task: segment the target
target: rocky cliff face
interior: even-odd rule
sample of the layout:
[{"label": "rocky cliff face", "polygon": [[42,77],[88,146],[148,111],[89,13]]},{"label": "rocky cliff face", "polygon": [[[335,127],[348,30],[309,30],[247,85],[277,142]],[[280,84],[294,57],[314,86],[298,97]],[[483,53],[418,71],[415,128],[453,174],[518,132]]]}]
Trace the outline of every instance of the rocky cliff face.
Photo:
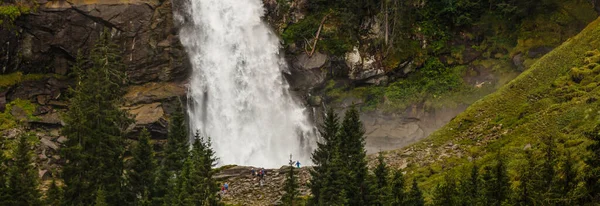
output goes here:
[{"label": "rocky cliff face", "polygon": [[106,1],[85,1],[79,0],[71,1],[60,0],[56,1],[41,2],[37,12],[19,19],[16,23],[19,37],[6,40],[11,46],[8,50],[12,57],[4,60],[3,64],[7,65],[7,72],[14,71],[21,71],[25,73],[46,73],[51,72],[62,75],[67,74],[70,66],[80,51],[85,56],[92,47],[101,32],[105,29],[109,30],[112,34],[116,43],[122,46],[124,63],[127,67],[127,73],[132,84],[140,84],[155,81],[169,81],[185,77],[186,71],[185,65],[186,61],[184,52],[177,36],[177,30],[174,25],[171,1],[153,1],[149,0],[129,1],[112,0]]},{"label": "rocky cliff face", "polygon": [[[40,0],[36,11],[22,16],[15,21],[14,26],[0,28],[0,42],[7,42],[0,46],[1,57],[0,64],[0,114],[4,114],[0,131],[10,139],[14,138],[22,130],[35,131],[39,139],[36,151],[41,177],[46,178],[60,160],[58,153],[59,147],[67,138],[60,135],[60,127],[64,124],[61,120],[61,115],[68,107],[67,90],[73,83],[70,77],[70,69],[78,54],[88,55],[99,35],[105,30],[111,33],[115,42],[121,46],[123,63],[126,67],[129,83],[122,108],[128,111],[136,122],[129,128],[131,136],[135,135],[140,128],[147,127],[160,145],[165,140],[168,124],[168,117],[174,110],[174,105],[185,99],[186,89],[184,85],[189,69],[187,57],[177,35],[178,31],[174,18],[172,1],[168,0],[62,0],[48,1]],[[23,121],[28,122],[29,129],[9,129]],[[0,148],[7,149],[8,145],[1,145]]]}]

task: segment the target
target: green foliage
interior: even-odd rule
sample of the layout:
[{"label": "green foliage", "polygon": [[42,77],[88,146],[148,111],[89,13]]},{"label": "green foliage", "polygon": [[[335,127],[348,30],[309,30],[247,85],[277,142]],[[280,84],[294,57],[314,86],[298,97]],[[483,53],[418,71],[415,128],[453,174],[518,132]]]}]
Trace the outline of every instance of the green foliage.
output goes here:
[{"label": "green foliage", "polygon": [[133,158],[131,167],[127,174],[127,183],[128,192],[127,196],[134,205],[139,205],[143,202],[147,202],[153,200],[149,193],[154,187],[155,173],[157,168],[152,144],[150,140],[150,134],[145,127],[141,132],[137,143],[133,149],[132,154]]},{"label": "green foliage", "polygon": [[460,197],[459,202],[462,205],[476,205],[479,203],[480,195],[481,182],[479,174],[479,167],[475,164],[471,167],[471,171],[467,177],[466,173],[461,180],[458,188],[458,192]]},{"label": "green foliage", "polygon": [[45,202],[47,206],[58,206],[63,205],[63,191],[62,187],[58,186],[55,179],[53,179],[47,191],[46,192]]},{"label": "green foliage", "polygon": [[337,115],[331,107],[327,112],[325,119],[319,130],[321,137],[320,141],[317,142],[317,148],[313,151],[311,159],[314,165],[314,166],[310,171],[311,176],[311,180],[309,186],[313,194],[313,200],[318,202],[320,199],[320,191],[322,190],[326,172],[331,164],[332,158],[334,152],[338,146],[339,141],[337,141],[339,129],[339,119]]},{"label": "green foliage", "polygon": [[285,192],[282,198],[283,203],[286,205],[295,206],[293,205],[298,205],[296,200],[297,199],[299,195],[299,191],[298,190],[299,186],[295,171],[294,170],[294,166],[292,162],[291,155],[290,157],[290,161],[289,170],[286,175],[286,177],[284,183],[284,190]]},{"label": "green foliage", "polygon": [[30,12],[30,7],[21,5],[0,5],[0,25],[12,25],[15,20],[22,15]]},{"label": "green foliage", "polygon": [[38,187],[38,181],[37,170],[34,168],[32,156],[30,148],[31,146],[28,142],[28,134],[21,134],[17,139],[17,146],[14,152],[13,151],[14,157],[8,169],[6,188],[3,193],[7,196],[0,196],[6,199],[0,199],[0,205],[13,205],[17,206],[24,205],[22,206],[31,205],[41,205],[41,196]]},{"label": "green foliage", "polygon": [[103,189],[98,189],[95,196],[96,196],[94,203],[94,206],[108,206],[109,204],[107,202],[107,198]]},{"label": "green foliage", "polygon": [[395,206],[400,206],[404,204],[407,199],[407,195],[408,195],[404,188],[405,183],[404,176],[400,170],[395,170],[393,173],[392,182],[391,180],[390,189],[390,197],[389,201],[390,205]]},{"label": "green foliage", "polygon": [[131,122],[126,113],[118,107],[123,93],[121,86],[125,81],[120,55],[120,50],[118,46],[111,42],[110,33],[105,30],[91,52],[90,59],[91,67],[85,70],[79,66],[84,65],[85,58],[79,56],[74,70],[78,76],[77,87],[71,90],[72,95],[68,112],[64,116],[66,125],[62,130],[62,134],[69,138],[61,149],[61,157],[67,160],[63,168],[63,175],[65,186],[65,197],[64,201],[74,205],[89,205],[94,203],[95,192],[104,191],[107,203],[117,205],[123,201],[121,187],[122,183],[124,143],[123,138],[123,132]]},{"label": "green foliage", "polygon": [[[583,152],[590,142],[581,135],[592,130],[598,122],[598,89],[593,87],[593,82],[588,85],[577,83],[572,80],[569,72],[572,67],[580,68],[593,61],[584,61],[589,57],[594,55],[592,51],[600,47],[600,41],[596,41],[600,33],[598,26],[600,21],[594,21],[578,35],[546,55],[515,79],[495,92],[474,103],[470,107],[424,141],[415,145],[415,149],[434,148],[441,148],[449,142],[460,142],[463,153],[460,157],[441,158],[441,161],[434,161],[427,165],[421,164],[410,165],[406,170],[410,175],[412,171],[421,176],[423,189],[429,190],[447,173],[453,173],[458,171],[458,166],[468,163],[467,157],[475,155],[481,159],[479,165],[494,165],[496,152],[501,152],[505,157],[509,178],[514,189],[519,187],[520,177],[516,175],[524,160],[522,151],[524,146],[535,143],[544,136],[552,136],[556,138],[557,148],[562,154],[566,150],[572,151],[576,160],[574,164],[580,174],[585,170],[582,160],[587,158],[588,154]],[[432,156],[436,157],[442,153],[433,152]],[[417,162],[422,159],[416,158]],[[577,192],[581,189],[576,187]],[[444,167],[442,171],[442,160]]]},{"label": "green foliage", "polygon": [[[374,192],[375,200],[374,198],[373,204],[383,206],[389,201],[390,197],[389,184],[388,180],[389,172],[382,153],[381,151],[378,156],[378,164],[374,170],[375,178],[375,184],[376,188]],[[399,185],[402,187],[404,185]]]},{"label": "green foliage", "polygon": [[178,103],[176,109],[171,118],[169,126],[169,131],[167,139],[167,144],[165,150],[165,158],[163,163],[167,169],[172,172],[175,171],[180,171],[183,167],[184,162],[188,155],[189,146],[188,139],[189,137],[182,106],[181,103]]},{"label": "green foliage", "polygon": [[434,191],[433,198],[433,204],[435,205],[446,206],[458,205],[459,198],[458,194],[455,180],[451,177],[449,176],[445,176],[444,181],[442,182],[437,185]]},{"label": "green foliage", "polygon": [[401,79],[389,85],[385,90],[385,96],[388,101],[386,104],[395,108],[405,108],[409,105],[415,102],[420,102],[426,99],[439,99],[445,96],[460,92],[466,92],[466,85],[462,79],[463,67],[448,68],[436,58],[433,58],[428,60],[423,68],[410,75],[405,79]]},{"label": "green foliage", "polygon": [[405,206],[424,206],[425,204],[422,193],[419,187],[418,186],[416,179],[413,179],[412,187],[411,188],[406,198]]},{"label": "green foliage", "polygon": [[210,138],[204,139],[197,133],[193,144],[191,152],[184,163],[180,175],[172,176],[169,180],[167,195],[163,204],[172,205],[195,205],[199,206],[210,205],[218,205],[220,204],[217,198],[217,193],[219,188],[216,182],[213,178],[214,172],[213,168],[216,164],[216,160],[215,153],[212,148],[212,144]]},{"label": "green foliage", "polygon": [[[35,120],[38,118],[33,115],[37,108],[35,104],[27,100],[16,99],[6,105],[6,108],[4,112],[0,114],[0,131],[16,127],[20,123],[24,122],[28,120]],[[26,119],[18,119],[17,117],[13,116],[11,112],[16,107],[23,111]]]},{"label": "green foliage", "polygon": [[371,204],[371,184],[368,180],[368,174],[366,158],[364,128],[359,117],[357,109],[353,105],[345,114],[339,134],[340,136],[339,150],[340,156],[345,158],[345,164],[346,168],[344,169],[348,174],[343,178],[347,181],[344,187],[348,198],[348,204],[353,205],[367,205]]},{"label": "green foliage", "polygon": [[584,160],[589,169],[588,170],[585,176],[585,183],[587,194],[586,200],[590,202],[598,202],[600,199],[600,145],[600,126],[596,126],[592,131],[586,133],[585,136],[592,141],[586,149],[590,152],[590,155]]}]

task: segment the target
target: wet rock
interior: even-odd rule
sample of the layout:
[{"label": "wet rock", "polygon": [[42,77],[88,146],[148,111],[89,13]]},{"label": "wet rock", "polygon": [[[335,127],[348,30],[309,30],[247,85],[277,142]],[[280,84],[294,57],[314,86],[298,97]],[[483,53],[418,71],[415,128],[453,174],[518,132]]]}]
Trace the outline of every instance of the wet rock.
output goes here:
[{"label": "wet rock", "polygon": [[305,53],[303,53],[299,55],[295,58],[294,65],[296,68],[306,70],[319,69],[321,68],[326,64],[328,57],[327,55],[317,52],[310,57]]},{"label": "wet rock", "polygon": [[47,105],[45,104],[49,101],[50,97],[49,95],[39,95],[35,98],[37,99],[37,103],[41,105]]},{"label": "wet rock", "polygon": [[175,83],[165,82],[159,83],[150,83],[142,85],[129,87],[124,97],[125,101],[128,106],[140,104],[147,104],[155,102],[159,102],[172,99],[179,97],[184,97],[186,93],[186,88],[183,86]]},{"label": "wet rock", "polygon": [[55,143],[48,139],[44,138],[40,139],[40,141],[43,145],[56,151],[57,151],[59,147]]},{"label": "wet rock", "polygon": [[19,121],[27,121],[28,117],[27,118],[27,114],[21,107],[14,105],[13,105],[10,112],[12,116],[16,118]]},{"label": "wet rock", "polygon": [[134,117],[135,123],[130,127],[134,131],[138,131],[142,128],[147,128],[152,134],[154,138],[162,138],[166,137],[168,123],[166,119],[164,109],[163,111],[162,103],[153,103],[149,104],[144,104],[131,107],[124,107],[123,109],[129,112]]},{"label": "wet rock", "polygon": [[43,114],[45,115],[38,116],[33,120],[29,121],[32,123],[35,123],[49,125],[64,125],[58,113],[50,113],[48,114]]},{"label": "wet rock", "polygon": [[518,54],[514,56],[513,56],[512,60],[514,65],[516,66],[519,71],[523,71],[525,69],[523,55],[524,54],[520,53]]},{"label": "wet rock", "polygon": [[308,100],[309,105],[314,107],[318,107],[321,106],[322,102],[322,100],[321,96],[310,96]]},{"label": "wet rock", "polygon": [[6,108],[7,101],[6,100],[6,95],[8,91],[0,91],[0,112],[4,112],[4,111]]},{"label": "wet rock", "polygon": [[60,136],[57,140],[57,142],[61,143],[61,144],[66,142],[67,138],[64,136]]},{"label": "wet rock", "polygon": [[349,69],[349,78],[356,81],[360,81],[375,77],[384,75],[384,70],[375,64],[375,58],[372,56],[364,56],[359,52],[358,48],[355,47],[353,51],[346,54],[345,60],[347,65]]},{"label": "wet rock", "polygon": [[38,170],[38,175],[41,180],[48,180],[50,177],[50,172],[49,174],[48,170]]},{"label": "wet rock", "polygon": [[543,46],[542,47],[538,47],[532,48],[528,50],[527,54],[529,58],[537,58],[542,56],[552,51],[553,49],[553,47]]},{"label": "wet rock", "polygon": [[171,1],[118,1],[50,1],[40,5],[35,15],[24,16],[22,21],[18,21],[17,26],[25,32],[19,37],[20,45],[15,50],[22,51],[22,63],[19,69],[24,72],[33,72],[37,69],[47,67],[54,68],[54,72],[58,74],[67,74],[79,50],[87,55],[102,31],[107,28],[112,34],[114,42],[122,47],[124,61],[130,81],[137,84],[152,81],[165,81],[184,77],[187,73],[187,58],[175,32],[172,5]]}]

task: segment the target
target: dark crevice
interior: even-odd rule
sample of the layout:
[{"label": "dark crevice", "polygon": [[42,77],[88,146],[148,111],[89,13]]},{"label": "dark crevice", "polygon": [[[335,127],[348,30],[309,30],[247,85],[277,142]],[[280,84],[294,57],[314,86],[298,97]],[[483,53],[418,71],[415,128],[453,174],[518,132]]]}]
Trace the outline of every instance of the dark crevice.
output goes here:
[{"label": "dark crevice", "polygon": [[73,6],[72,9],[82,15],[83,15],[88,18],[95,22],[103,25],[109,28],[114,28],[121,32],[123,32],[123,30],[112,23],[101,18],[90,15],[83,11],[78,9],[77,8]]}]

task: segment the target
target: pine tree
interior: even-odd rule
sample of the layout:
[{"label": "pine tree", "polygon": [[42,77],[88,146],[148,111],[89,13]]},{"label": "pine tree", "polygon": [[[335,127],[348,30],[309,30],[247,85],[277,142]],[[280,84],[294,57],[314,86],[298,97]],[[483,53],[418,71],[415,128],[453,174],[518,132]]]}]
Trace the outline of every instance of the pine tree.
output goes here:
[{"label": "pine tree", "polygon": [[552,137],[542,137],[542,150],[544,154],[541,164],[539,168],[539,181],[536,181],[535,189],[535,193],[536,199],[538,204],[547,205],[555,205],[554,199],[556,194],[555,183],[554,179],[556,174],[554,167],[557,163],[556,158],[557,153],[555,149],[556,147]]},{"label": "pine tree", "polygon": [[30,145],[27,140],[29,136],[28,134],[21,134],[17,140],[17,145],[13,153],[14,159],[8,169],[7,186],[6,194],[10,197],[6,205],[22,206],[29,205],[41,205],[41,196],[38,187],[38,179],[37,172],[34,167],[32,157]]},{"label": "pine tree", "polygon": [[403,205],[407,198],[405,192],[404,187],[405,181],[402,173],[400,170],[396,170],[395,172],[394,170],[393,178],[391,184],[391,205],[394,206],[399,206]]},{"label": "pine tree", "polygon": [[586,137],[591,140],[591,144],[587,146],[586,150],[590,153],[585,160],[585,162],[588,168],[585,175],[585,185],[587,194],[583,201],[588,203],[591,202],[600,202],[600,124],[594,128],[593,131],[585,133]]},{"label": "pine tree", "polygon": [[133,199],[129,201],[137,205],[139,205],[140,200],[151,201],[152,197],[146,195],[151,195],[147,192],[154,188],[154,184],[156,165],[153,149],[150,140],[150,134],[145,127],[140,134],[138,142],[133,149],[132,154],[133,158],[131,168],[127,174],[128,188],[130,195]]},{"label": "pine tree", "polygon": [[63,192],[62,188],[58,186],[55,180],[53,179],[46,193],[46,197],[45,199],[46,205],[51,206],[59,206],[63,204],[62,200],[63,196]]},{"label": "pine tree", "polygon": [[167,198],[168,193],[169,189],[169,181],[172,176],[172,173],[167,170],[164,165],[159,167],[155,177],[154,184],[154,188],[151,189],[152,203],[152,205],[156,206],[160,206],[164,204],[168,201]]},{"label": "pine tree", "polygon": [[383,153],[379,151],[378,158],[378,164],[375,169],[374,172],[376,181],[375,182],[376,184],[374,205],[379,205],[381,206],[385,204],[389,198],[389,194],[388,175],[389,174],[387,166],[384,160]]},{"label": "pine tree", "polygon": [[184,162],[188,156],[189,146],[189,141],[188,130],[186,126],[183,110],[181,103],[178,103],[175,111],[172,115],[171,120],[169,125],[169,129],[165,151],[164,165],[169,171],[177,173],[177,172],[182,170]]},{"label": "pine tree", "polygon": [[421,190],[419,188],[416,179],[413,179],[413,181],[411,189],[409,192],[404,205],[409,206],[423,206],[425,205]]},{"label": "pine tree", "polygon": [[322,174],[322,179],[323,183],[318,195],[319,199],[317,201],[318,205],[329,206],[337,206],[350,205],[347,195],[348,193],[345,188],[346,181],[345,176],[348,172],[345,167],[345,164],[341,158],[337,147],[331,154],[331,160],[329,165],[326,169]]},{"label": "pine tree", "polygon": [[515,192],[515,196],[512,204],[519,205],[533,205],[534,196],[533,198],[534,185],[533,182],[536,181],[536,176],[535,172],[536,168],[536,163],[533,156],[533,152],[530,150],[525,150],[525,156],[526,164],[519,168],[519,184]]},{"label": "pine tree", "polygon": [[[0,205],[10,199],[10,197],[8,193],[7,195],[7,191],[6,178],[8,161],[6,157],[4,156],[4,152],[0,150]],[[5,138],[1,139],[0,140],[0,145],[2,145],[4,139],[7,139]]]},{"label": "pine tree", "polygon": [[339,119],[337,115],[333,109],[329,109],[327,113],[323,124],[320,129],[321,141],[317,142],[317,148],[312,154],[311,158],[315,166],[310,170],[311,180],[309,186],[312,192],[313,196],[313,201],[315,205],[318,203],[320,192],[323,187],[324,175],[330,166],[330,162],[332,161],[333,152],[340,142],[337,140],[340,127],[339,124]]},{"label": "pine tree", "polygon": [[574,165],[575,161],[571,153],[567,150],[563,157],[561,161],[561,166],[558,172],[559,176],[557,183],[559,192],[558,196],[560,197],[560,202],[559,200],[558,205],[575,205],[579,195],[575,190],[577,186],[578,182],[577,172]]},{"label": "pine tree", "polygon": [[181,188],[180,198],[184,200],[189,205],[217,205],[218,201],[215,194],[219,189],[217,183],[213,180],[214,170],[211,168],[216,165],[217,159],[214,150],[213,151],[210,138],[205,139],[200,137],[200,134],[197,132],[194,138],[194,142],[192,146],[192,150],[184,165],[179,184]]},{"label": "pine tree", "polygon": [[297,178],[294,170],[294,166],[292,160],[292,155],[290,155],[290,163],[286,178],[284,182],[284,189],[285,193],[282,198],[284,204],[287,205],[293,206],[295,205],[295,201],[299,194],[298,187],[299,187]]},{"label": "pine tree", "polygon": [[477,205],[479,196],[479,190],[481,186],[479,176],[479,167],[474,163],[472,167],[471,166],[471,171],[469,175],[461,180],[459,192],[460,194],[459,202],[460,200],[460,205]]},{"label": "pine tree", "polygon": [[456,184],[453,178],[448,175],[446,175],[443,182],[438,184],[435,189],[433,196],[433,199],[434,205],[447,206],[459,205],[458,204],[457,198],[458,194],[456,188]]},{"label": "pine tree", "polygon": [[78,76],[76,88],[71,90],[71,94],[69,110],[65,116],[65,126],[61,132],[68,138],[61,150],[61,157],[67,160],[63,168],[63,177],[66,188],[64,201],[72,205],[91,205],[94,201],[95,193],[102,187],[109,204],[118,205],[122,202],[121,186],[123,182],[123,155],[124,149],[123,132],[131,122],[126,113],[118,107],[123,93],[120,86],[126,81],[120,57],[120,50],[118,46],[111,42],[111,34],[106,30],[102,34],[91,52],[90,57],[91,68],[84,71],[82,67],[84,60],[79,54],[78,61],[73,69]]},{"label": "pine tree", "polygon": [[96,197],[94,202],[94,206],[108,206],[109,204],[107,202],[107,198],[103,189],[98,189],[96,193],[95,192]]},{"label": "pine tree", "polygon": [[509,180],[505,164],[504,159],[499,153],[496,158],[496,162],[492,167],[488,166],[484,167],[483,182],[483,192],[482,197],[483,199],[481,203],[485,205],[494,205],[498,206],[502,204],[507,198],[509,194],[510,190],[509,185]]},{"label": "pine tree", "polygon": [[345,165],[345,171],[348,171],[344,178],[346,182],[344,187],[347,193],[348,200],[348,204],[353,205],[370,205],[371,203],[370,196],[371,198],[371,185],[368,179],[368,171],[366,158],[364,129],[359,117],[359,113],[354,105],[346,112],[340,132],[340,145],[339,149],[340,153],[340,157],[346,158]]}]

